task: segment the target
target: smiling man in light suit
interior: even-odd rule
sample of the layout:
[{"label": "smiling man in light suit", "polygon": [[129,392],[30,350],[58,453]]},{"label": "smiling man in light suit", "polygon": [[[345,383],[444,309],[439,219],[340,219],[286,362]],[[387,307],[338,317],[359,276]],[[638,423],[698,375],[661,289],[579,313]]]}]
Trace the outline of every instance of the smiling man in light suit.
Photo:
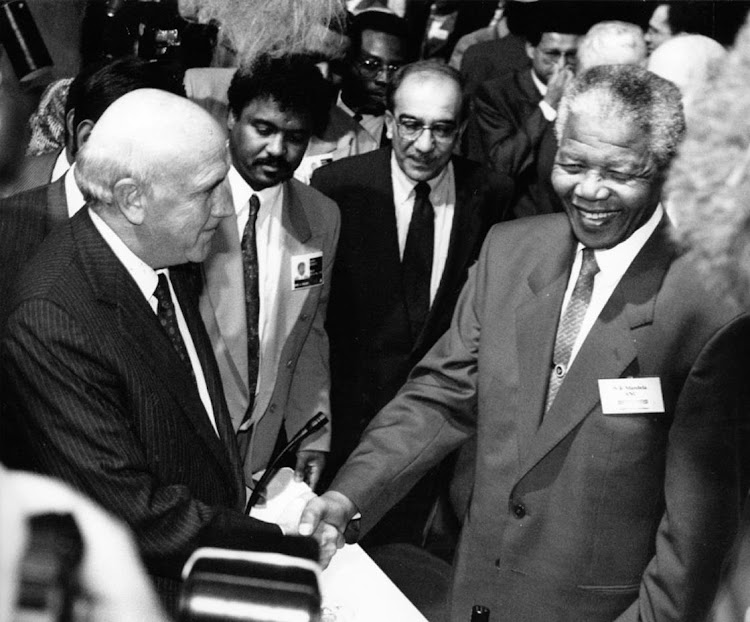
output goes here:
[{"label": "smiling man in light suit", "polygon": [[[335,203],[309,187],[292,179],[313,131],[326,122],[330,102],[323,78],[309,57],[289,56],[280,58],[260,57],[252,66],[237,71],[228,90],[229,109],[228,124],[232,166],[228,175],[236,214],[222,222],[204,267],[204,285],[201,296],[201,310],[219,365],[228,406],[239,441],[247,482],[274,457],[274,451],[300,430],[318,411],[330,416],[328,342],[324,327],[332,264],[339,233],[339,213]],[[313,486],[317,483],[329,446],[330,426],[305,440],[297,454],[296,473]]]},{"label": "smiling man in light suit", "polygon": [[[578,622],[699,621],[705,619],[747,495],[748,460],[743,441],[748,435],[748,381],[750,316],[711,290],[669,240],[670,223],[659,201],[665,176],[685,128],[679,92],[673,84],[635,65],[604,65],[585,72],[568,88],[556,126],[559,145],[551,178],[566,212],[523,219],[493,227],[459,298],[449,330],[415,367],[403,388],[370,424],[361,442],[323,496],[309,502],[299,532],[308,533],[321,520],[343,531],[359,510],[364,533],[386,502],[391,502],[446,453],[475,437],[477,444],[472,494],[455,560],[450,620],[468,619],[473,604],[489,606],[493,622]],[[334,543],[322,541],[327,556]]]}]

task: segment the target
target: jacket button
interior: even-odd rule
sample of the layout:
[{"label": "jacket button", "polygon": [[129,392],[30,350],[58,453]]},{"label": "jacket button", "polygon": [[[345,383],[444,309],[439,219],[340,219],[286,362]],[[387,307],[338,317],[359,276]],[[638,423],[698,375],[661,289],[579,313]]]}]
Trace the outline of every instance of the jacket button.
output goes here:
[{"label": "jacket button", "polygon": [[275,404],[271,404],[269,410],[272,413],[274,413],[276,409],[276,404],[274,403]]},{"label": "jacket button", "polygon": [[301,314],[299,319],[300,319],[301,322],[307,321],[308,317],[309,317],[308,314]]},{"label": "jacket button", "polygon": [[520,519],[526,516],[526,510],[525,506],[521,503],[515,503],[512,508],[512,511],[515,516]]},{"label": "jacket button", "polygon": [[496,559],[495,562],[495,567],[499,569],[500,567],[501,569],[501,561],[500,559]]},{"label": "jacket button", "polygon": [[291,359],[287,361],[286,366],[287,369],[291,368],[293,364],[293,362]]}]

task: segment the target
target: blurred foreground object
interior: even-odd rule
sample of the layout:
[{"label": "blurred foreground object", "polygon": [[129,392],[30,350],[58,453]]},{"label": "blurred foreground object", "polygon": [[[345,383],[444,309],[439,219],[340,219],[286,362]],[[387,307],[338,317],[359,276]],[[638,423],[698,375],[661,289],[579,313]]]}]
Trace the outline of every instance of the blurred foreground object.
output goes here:
[{"label": "blurred foreground object", "polygon": [[[233,65],[238,66],[247,64],[260,54],[277,52],[281,54],[310,53],[330,48],[333,44],[322,35],[326,29],[332,33],[340,28],[328,28],[332,24],[338,24],[345,18],[344,3],[340,0],[179,0],[179,12],[185,19],[198,21],[202,23],[216,23],[220,25],[219,40],[223,46],[231,49],[236,56]],[[342,36],[340,43],[345,42]]]},{"label": "blurred foreground object", "polygon": [[[677,220],[677,240],[686,246],[698,269],[721,291],[735,297],[747,308],[750,303],[750,205],[747,198],[750,194],[750,92],[746,89],[750,76],[750,25],[746,22],[736,40],[735,46],[726,57],[715,75],[699,93],[688,108],[687,136],[667,182],[669,198]],[[712,622],[750,621],[750,498],[745,499],[739,534],[726,561],[724,577],[714,608],[708,619]],[[740,343],[737,348],[747,348],[747,343]]]},{"label": "blurred foreground object", "polygon": [[198,548],[187,562],[183,571],[184,582],[179,605],[179,619],[183,622],[206,622],[233,619],[248,622],[284,622],[291,619],[300,622],[312,622],[320,619],[321,597],[319,581],[320,568],[316,561],[317,549],[314,540],[290,536],[288,550],[280,552],[246,551],[216,548]]},{"label": "blurred foreground object", "polygon": [[7,470],[0,466],[0,595],[0,622],[14,620],[13,604],[17,601],[19,575],[25,549],[29,541],[29,519],[39,514],[62,513],[73,517],[84,542],[79,576],[80,600],[74,605],[76,612],[85,612],[90,620],[107,620],[111,622],[165,622],[169,620],[161,608],[134,547],[130,534],[122,524],[82,495],[66,485],[51,478],[24,472]]},{"label": "blurred foreground object", "polygon": [[750,26],[746,23],[737,38],[736,45],[723,61],[715,75],[694,98],[687,112],[687,137],[673,166],[667,187],[679,227],[677,233],[679,241],[687,246],[701,271],[723,289],[730,292],[746,306],[750,305],[750,203],[746,200],[750,193],[750,92],[747,88],[750,78]]}]

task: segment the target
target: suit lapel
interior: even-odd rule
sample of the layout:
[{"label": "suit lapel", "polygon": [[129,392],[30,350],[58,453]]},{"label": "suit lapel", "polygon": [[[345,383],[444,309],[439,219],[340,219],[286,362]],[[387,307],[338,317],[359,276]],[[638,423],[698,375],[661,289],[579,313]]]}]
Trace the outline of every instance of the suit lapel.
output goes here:
[{"label": "suit lapel", "polygon": [[74,218],[74,235],[83,259],[82,263],[99,301],[115,307],[119,332],[138,355],[145,368],[150,369],[153,376],[163,381],[164,388],[180,406],[189,422],[215,458],[232,480],[236,481],[235,473],[228,461],[226,448],[213,429],[200,399],[194,379],[179,358],[145,298],[126,270],[97,231],[86,211]]},{"label": "suit lapel", "polygon": [[273,326],[273,335],[267,341],[272,344],[273,348],[264,348],[264,354],[273,356],[272,361],[262,363],[260,374],[271,371],[274,375],[270,378],[261,376],[257,405],[253,408],[255,413],[264,413],[273,394],[278,366],[283,348],[299,319],[302,309],[312,290],[293,291],[291,287],[291,261],[293,257],[315,251],[308,244],[312,236],[310,225],[303,206],[291,181],[285,183],[283,196],[281,253],[277,297]]},{"label": "suit lapel", "polygon": [[234,477],[237,490],[244,492],[243,475],[235,433],[223,395],[223,389],[219,372],[212,350],[212,346],[204,327],[196,302],[196,289],[188,286],[189,279],[201,279],[200,268],[193,264],[170,269],[170,277],[198,356],[212,405],[216,427],[232,468],[228,473]]},{"label": "suit lapel", "polygon": [[68,220],[68,209],[64,183],[65,178],[67,174],[73,174],[69,172],[47,186],[47,211],[45,233],[45,237],[57,225]]},{"label": "suit lapel", "polygon": [[517,72],[518,81],[517,82],[520,93],[525,97],[531,106],[535,106],[542,99],[542,95],[537,88],[531,76],[531,68],[525,68]]},{"label": "suit lapel", "polygon": [[229,378],[224,378],[225,385],[232,379],[233,390],[240,396],[240,401],[244,401],[246,408],[249,403],[247,330],[246,311],[244,296],[244,278],[236,217],[223,218],[212,241],[212,249],[203,265],[206,293],[201,300],[201,312],[206,321],[207,328],[214,342],[221,342],[223,348],[217,348],[227,363]]},{"label": "suit lapel", "polygon": [[[540,258],[529,274],[527,280],[527,297],[519,305],[516,316],[517,354],[519,365],[520,393],[523,397],[517,420],[519,427],[519,460],[522,464],[530,446],[535,439],[543,411],[557,324],[575,250],[575,239],[569,235],[560,248],[553,248]],[[546,242],[542,239],[537,239],[534,244],[539,248]]]},{"label": "suit lapel", "polygon": [[464,163],[453,158],[456,197],[447,258],[438,288],[422,331],[414,343],[413,352],[419,350],[426,339],[430,339],[435,325],[447,314],[452,314],[452,309],[447,308],[451,295],[459,285],[471,254],[478,242],[477,238],[480,230],[482,213],[480,202],[479,188],[471,182],[470,170]]},{"label": "suit lapel", "polygon": [[[666,218],[640,251],[616,288],[585,340],[528,450],[523,455],[522,477],[599,405],[599,393],[597,379],[618,378],[625,374],[638,375],[637,349],[631,329],[652,323],[658,291],[674,254],[666,235]],[[539,384],[546,388],[546,378],[538,374]],[[552,360],[550,348],[547,360]],[[548,363],[546,373],[550,374]]]}]

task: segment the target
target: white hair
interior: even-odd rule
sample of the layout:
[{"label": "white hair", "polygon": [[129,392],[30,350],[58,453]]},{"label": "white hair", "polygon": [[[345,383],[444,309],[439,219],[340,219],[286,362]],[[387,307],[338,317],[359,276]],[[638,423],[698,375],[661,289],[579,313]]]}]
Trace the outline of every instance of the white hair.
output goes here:
[{"label": "white hair", "polygon": [[579,72],[583,72],[595,66],[615,64],[631,64],[644,65],[647,58],[647,47],[642,29],[636,25],[628,22],[612,20],[600,22],[591,27],[580,43],[577,54]]}]

